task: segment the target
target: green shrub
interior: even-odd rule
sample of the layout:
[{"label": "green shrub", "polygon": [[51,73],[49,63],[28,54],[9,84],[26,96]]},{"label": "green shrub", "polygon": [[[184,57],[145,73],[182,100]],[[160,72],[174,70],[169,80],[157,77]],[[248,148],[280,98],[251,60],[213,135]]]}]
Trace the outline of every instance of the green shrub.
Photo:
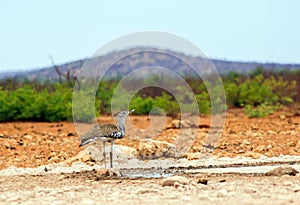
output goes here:
[{"label": "green shrub", "polygon": [[266,103],[262,103],[261,105],[254,107],[250,105],[246,105],[244,108],[244,111],[247,117],[254,118],[259,118],[264,117],[271,114],[276,111],[280,108],[280,104],[272,105]]},{"label": "green shrub", "polygon": [[39,92],[30,87],[26,85],[26,86],[19,88],[14,91],[8,91],[0,90],[0,121],[47,121],[54,122],[52,121],[72,120],[72,93],[71,89],[67,89],[61,86],[57,85],[55,92],[49,92],[45,89]]},{"label": "green shrub", "polygon": [[45,120],[51,122],[56,121],[60,121],[64,120],[71,121],[72,119],[72,90],[69,88],[65,88],[61,86],[57,86],[55,92],[49,93],[47,102],[44,110],[45,114]]},{"label": "green shrub", "polygon": [[197,103],[198,101],[199,113],[202,114],[209,114],[211,111],[211,107],[210,98],[208,94],[209,93],[204,91],[200,93],[201,94],[196,95]]},{"label": "green shrub", "polygon": [[164,93],[161,95],[163,96],[159,96],[155,98],[153,104],[153,108],[157,107],[162,109],[168,115],[175,116],[180,113],[180,108],[177,102],[173,100],[172,101],[172,96],[168,94]]},{"label": "green shrub", "polygon": [[[73,95],[73,88],[68,82],[55,83],[48,81],[42,83],[33,81],[26,81],[22,82],[15,79],[8,79],[0,83],[0,121],[54,121],[73,120],[72,113],[76,116],[76,121],[89,122],[96,116],[100,114],[110,114],[112,101],[111,100],[116,88],[118,81],[106,80],[101,82],[97,91],[95,102],[91,102],[94,94],[91,90],[91,86],[96,82],[89,82],[78,91],[78,99],[72,103]],[[298,99],[297,90],[299,87],[297,81],[299,73],[268,73],[268,75],[260,68],[248,75],[244,75],[235,73],[230,73],[223,78],[227,104],[228,108],[235,107],[243,107],[246,115],[250,117],[262,117],[276,111],[282,105],[288,105]],[[176,81],[172,82],[176,91],[175,97],[161,89],[156,89],[153,87],[143,94],[143,92],[134,95],[127,106],[127,99],[129,97],[125,89],[122,96],[115,103],[118,108],[122,109],[135,108],[135,114],[142,115],[147,114],[151,111],[155,114],[162,114],[161,110],[153,108],[159,107],[168,115],[177,115],[181,111],[192,112],[195,108],[192,103],[194,102],[194,94],[197,101],[200,113],[205,114],[211,114],[214,107],[213,113],[224,112],[226,108],[225,99],[218,98],[223,90],[219,87],[213,86],[213,82],[208,82],[197,79],[189,78],[188,82],[192,90],[196,93],[191,93],[185,89],[176,85]],[[210,93],[215,96],[212,102],[205,85],[210,88]],[[159,76],[150,79],[154,84]],[[131,86],[138,84],[133,82]]]},{"label": "green shrub", "polygon": [[224,84],[226,92],[227,100],[230,107],[244,107],[244,111],[247,116],[252,117],[263,117],[277,110],[280,104],[287,105],[293,102],[293,98],[297,95],[296,88],[297,84],[295,80],[291,81],[285,80],[281,77],[276,77],[272,76],[266,77],[261,74],[262,71],[259,69],[251,74],[252,77],[244,79],[240,77],[231,78],[227,79]]},{"label": "green shrub", "polygon": [[129,109],[135,109],[135,114],[140,115],[148,114],[151,110],[153,108],[153,104],[154,100],[150,97],[146,97],[142,98],[141,96],[134,96],[131,100],[130,102]]}]

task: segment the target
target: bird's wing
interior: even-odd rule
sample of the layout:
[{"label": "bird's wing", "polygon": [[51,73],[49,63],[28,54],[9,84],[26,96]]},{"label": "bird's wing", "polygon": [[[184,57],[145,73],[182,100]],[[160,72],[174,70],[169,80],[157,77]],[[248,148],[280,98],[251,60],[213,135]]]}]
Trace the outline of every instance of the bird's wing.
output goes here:
[{"label": "bird's wing", "polygon": [[118,126],[111,124],[100,124],[102,125],[97,124],[90,129],[90,131],[83,135],[80,140],[81,140],[81,142],[80,146],[82,146],[91,142],[102,138],[106,138],[119,139],[123,137],[121,130]]},{"label": "bird's wing", "polygon": [[113,124],[102,124],[98,126],[100,127],[99,128],[101,131],[102,136],[109,136],[116,132],[121,132],[120,128],[117,126]]}]

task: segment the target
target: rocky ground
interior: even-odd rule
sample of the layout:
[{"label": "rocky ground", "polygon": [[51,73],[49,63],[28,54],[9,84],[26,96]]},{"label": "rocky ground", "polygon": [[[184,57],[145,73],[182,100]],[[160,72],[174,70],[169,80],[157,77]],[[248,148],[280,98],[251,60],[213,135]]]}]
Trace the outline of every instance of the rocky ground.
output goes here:
[{"label": "rocky ground", "polygon": [[28,175],[12,177],[0,177],[1,189],[0,198],[1,204],[106,204],[207,204],[299,204],[300,191],[299,176],[293,177],[251,177],[239,176],[207,177],[208,183],[200,183],[203,176],[198,176],[178,178],[174,179],[174,183],[169,179],[170,183],[168,186],[164,179],[95,179],[81,173],[81,174],[37,176]]},{"label": "rocky ground", "polygon": [[[300,164],[300,159],[287,156],[300,156],[300,116],[297,110],[284,109],[266,118],[256,119],[245,118],[241,110],[233,110],[229,111],[226,119],[225,128],[212,154],[213,162],[203,160],[203,166],[199,155],[207,133],[210,128],[210,117],[201,117],[196,139],[195,139],[191,148],[185,153],[181,154],[182,160],[174,162],[177,172],[171,171],[173,164],[158,158],[151,166],[162,167],[162,178],[155,175],[146,175],[150,178],[124,176],[119,174],[126,166],[126,161],[115,160],[116,170],[105,170],[102,161],[95,161],[88,156],[83,148],[79,148],[79,139],[73,123],[36,123],[26,122],[0,123],[0,204],[7,204],[21,203],[34,204],[40,203],[49,204],[103,204],[138,204],[142,203],[167,204],[270,204],[299,204],[300,182],[300,174],[280,174],[276,176],[265,176],[265,173],[225,173],[201,172],[205,167],[209,170],[216,167],[262,165],[266,164],[271,165],[279,161],[283,164]],[[144,149],[140,142],[152,143],[155,149],[171,146],[174,140],[180,131],[177,126],[178,120],[167,118],[165,127],[154,137],[148,136],[150,132],[141,132],[137,135],[129,131],[125,139],[116,141],[116,149],[122,152],[122,148],[130,163],[134,161],[135,157],[144,156],[149,146]],[[131,116],[130,120],[137,128],[146,130],[153,123],[146,117]],[[99,117],[99,123],[113,122],[111,117]],[[74,166],[84,167],[85,168],[68,172],[63,169]],[[233,160],[230,164],[218,164],[222,159]],[[173,176],[181,176],[173,182]],[[154,155],[160,151],[153,151]],[[163,180],[172,180],[167,183]],[[51,166],[56,168],[51,171]],[[144,173],[140,169],[139,174]],[[210,166],[215,163],[215,167]],[[191,171],[196,169],[201,171]],[[246,159],[247,163],[243,163]]]}]

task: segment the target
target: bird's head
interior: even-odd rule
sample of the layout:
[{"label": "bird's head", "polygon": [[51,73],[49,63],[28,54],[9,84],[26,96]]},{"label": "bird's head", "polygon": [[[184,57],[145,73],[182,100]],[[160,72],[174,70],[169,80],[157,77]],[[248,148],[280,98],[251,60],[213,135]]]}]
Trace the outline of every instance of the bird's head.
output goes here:
[{"label": "bird's head", "polygon": [[118,119],[122,118],[126,118],[129,114],[135,111],[135,109],[131,109],[133,110],[125,111],[121,111],[113,115],[114,118],[118,118]]}]

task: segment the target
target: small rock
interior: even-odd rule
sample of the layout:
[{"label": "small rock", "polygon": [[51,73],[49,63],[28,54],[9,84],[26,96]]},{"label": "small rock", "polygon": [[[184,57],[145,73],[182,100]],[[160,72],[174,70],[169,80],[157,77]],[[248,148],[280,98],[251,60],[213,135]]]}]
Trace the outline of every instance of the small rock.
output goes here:
[{"label": "small rock", "polygon": [[219,182],[226,182],[226,179],[220,179]]},{"label": "small rock", "polygon": [[261,153],[250,151],[247,152],[243,155],[246,157],[250,157],[254,159],[257,159],[261,157],[263,155]]},{"label": "small rock", "polygon": [[208,179],[206,178],[201,178],[197,180],[197,184],[198,183],[206,185],[208,184]]},{"label": "small rock", "polygon": [[99,178],[106,177],[120,177],[123,175],[117,170],[113,169],[103,168],[104,169],[100,169],[96,171],[96,172],[97,177],[101,177]]},{"label": "small rock", "polygon": [[9,142],[8,141],[5,141],[1,144],[5,147],[7,148],[5,149],[9,149],[11,146]]},{"label": "small rock", "polygon": [[196,160],[201,158],[201,153],[199,152],[195,153],[188,153],[186,154],[186,158],[189,160]]},{"label": "small rock", "polygon": [[289,142],[288,145],[290,147],[295,147],[296,145],[296,143],[294,142]]},{"label": "small rock", "polygon": [[179,183],[180,184],[184,185],[189,184],[189,180],[185,177],[181,176],[172,176],[170,177],[169,177],[165,179],[162,180],[162,186],[175,186],[176,182],[178,186]]},{"label": "small rock", "polygon": [[67,160],[66,159],[66,163],[68,163],[72,164],[72,163],[80,161],[81,162],[86,162],[91,160],[92,159],[90,155],[85,151],[87,150],[83,150],[81,151],[75,156]]},{"label": "small rock", "polygon": [[30,141],[34,138],[30,135],[27,134],[23,136],[23,139],[26,139]]},{"label": "small rock", "polygon": [[238,152],[240,154],[244,153],[246,152],[242,149],[239,149]]},{"label": "small rock", "polygon": [[61,159],[59,157],[55,156],[50,158],[49,157],[48,163],[51,163],[49,164],[53,163],[57,163],[61,161]]},{"label": "small rock", "polygon": [[180,128],[180,123],[181,125],[180,120],[176,119],[175,119],[173,120],[172,120],[171,124],[171,128]]},{"label": "small rock", "polygon": [[252,126],[251,129],[255,131],[256,130],[258,130],[258,127],[256,126]]},{"label": "small rock", "polygon": [[202,203],[207,202],[211,202],[211,200],[209,196],[208,195],[200,194],[199,194],[197,198],[199,201],[200,202]]},{"label": "small rock", "polygon": [[286,119],[286,116],[282,114],[283,115],[281,115],[278,117],[282,120]]},{"label": "small rock", "polygon": [[299,186],[298,188],[296,188],[295,187],[294,192],[299,192],[300,190]]},{"label": "small rock", "polygon": [[185,128],[189,128],[193,126],[193,123],[189,120],[181,120],[181,127]]},{"label": "small rock", "polygon": [[274,169],[264,174],[267,176],[281,176],[285,175],[294,176],[298,173],[300,173],[297,170],[287,165],[283,165],[285,166],[281,166]]},{"label": "small rock", "polygon": [[175,188],[177,188],[181,186],[181,184],[177,182],[175,182],[174,185]]},{"label": "small rock", "polygon": [[242,144],[245,146],[250,145],[250,142],[248,140],[244,140]]},{"label": "small rock", "polygon": [[168,128],[178,129],[179,128],[188,128],[193,126],[193,123],[189,120],[181,120],[175,119],[173,120],[172,120],[171,124]]},{"label": "small rock", "polygon": [[260,152],[262,152],[267,151],[267,150],[266,146],[262,145],[260,145],[258,146],[254,149]]},{"label": "small rock", "polygon": [[276,131],[270,130],[269,129],[268,134],[276,135],[278,133],[274,132]]},{"label": "small rock", "polygon": [[138,153],[139,151],[139,157],[143,159],[154,159],[163,157],[170,158],[174,158],[179,156],[179,152],[173,144],[167,142],[154,140],[150,139],[144,139],[146,140],[142,140],[139,144]]},{"label": "small rock", "polygon": [[126,156],[126,157],[131,158],[138,156],[139,153],[138,152],[135,148],[130,147],[121,145],[115,145],[114,148]]}]

